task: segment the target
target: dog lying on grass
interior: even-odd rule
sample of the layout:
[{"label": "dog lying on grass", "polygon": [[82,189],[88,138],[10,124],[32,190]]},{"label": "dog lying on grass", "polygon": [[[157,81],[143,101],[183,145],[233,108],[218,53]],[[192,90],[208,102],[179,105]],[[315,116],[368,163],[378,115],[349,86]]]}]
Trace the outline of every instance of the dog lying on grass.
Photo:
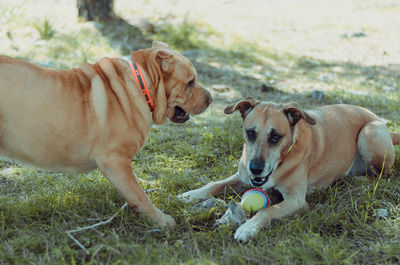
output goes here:
[{"label": "dog lying on grass", "polygon": [[212,100],[209,92],[198,85],[196,78],[197,73],[188,59],[170,49],[165,43],[155,42],[152,48],[131,52],[132,59],[135,63],[129,63],[119,58],[104,58],[94,64],[85,63],[80,68],[68,70],[52,70],[6,56],[0,56],[0,156],[48,170],[67,171],[78,173],[100,168],[131,206],[161,226],[175,225],[174,219],[154,206],[142,189],[131,167],[132,157],[145,145],[152,123],[163,124],[168,117],[172,122],[183,123],[189,119],[189,114],[196,115],[206,110]]},{"label": "dog lying on grass", "polygon": [[265,190],[273,187],[283,195],[283,201],[278,204],[262,209],[238,228],[234,236],[236,240],[244,242],[255,236],[260,229],[270,224],[271,220],[283,218],[294,214],[300,210],[307,209],[306,195],[313,192],[317,187],[326,187],[342,176],[347,176],[367,173],[387,177],[394,162],[395,156],[393,145],[400,145],[400,133],[389,133],[385,124],[373,113],[365,108],[348,105],[331,105],[305,111],[295,103],[291,103],[283,105],[271,102],[261,102],[249,97],[225,108],[225,113],[230,114],[239,109],[243,119],[242,134],[245,142],[237,173],[224,180],[210,183],[201,188],[184,193],[179,197],[185,200],[204,199],[217,194],[229,186],[236,188],[243,185],[259,187]]}]

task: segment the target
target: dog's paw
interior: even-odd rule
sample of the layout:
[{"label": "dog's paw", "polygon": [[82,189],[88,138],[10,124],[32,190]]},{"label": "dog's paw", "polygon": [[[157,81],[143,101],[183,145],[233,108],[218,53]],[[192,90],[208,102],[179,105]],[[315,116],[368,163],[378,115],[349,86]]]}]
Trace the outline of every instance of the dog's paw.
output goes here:
[{"label": "dog's paw", "polygon": [[172,227],[176,226],[176,222],[172,216],[165,214],[164,214],[159,218],[158,223],[162,228],[167,227]]},{"label": "dog's paw", "polygon": [[193,201],[197,199],[195,190],[192,190],[181,194],[177,196],[177,198],[184,202],[188,203]]},{"label": "dog's paw", "polygon": [[235,240],[243,243],[247,241],[253,237],[261,230],[262,226],[254,219],[250,219],[248,220],[236,230],[234,237]]},{"label": "dog's paw", "polygon": [[172,227],[176,225],[176,223],[173,217],[169,215],[164,213],[159,209],[155,207],[154,206],[152,214],[147,216],[153,221],[153,222],[157,224],[162,228],[168,227]]}]

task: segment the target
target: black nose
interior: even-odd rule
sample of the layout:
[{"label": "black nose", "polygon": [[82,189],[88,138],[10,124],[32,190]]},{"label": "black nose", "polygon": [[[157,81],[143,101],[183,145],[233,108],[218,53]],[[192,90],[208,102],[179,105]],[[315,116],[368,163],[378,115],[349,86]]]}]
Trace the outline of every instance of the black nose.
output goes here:
[{"label": "black nose", "polygon": [[264,160],[260,159],[253,159],[250,163],[250,171],[255,175],[259,175],[263,172],[264,168]]},{"label": "black nose", "polygon": [[213,103],[213,98],[210,96],[208,99],[207,106],[211,105],[212,101]]},{"label": "black nose", "polygon": [[213,99],[210,93],[207,91],[206,103],[207,107],[213,102]]}]

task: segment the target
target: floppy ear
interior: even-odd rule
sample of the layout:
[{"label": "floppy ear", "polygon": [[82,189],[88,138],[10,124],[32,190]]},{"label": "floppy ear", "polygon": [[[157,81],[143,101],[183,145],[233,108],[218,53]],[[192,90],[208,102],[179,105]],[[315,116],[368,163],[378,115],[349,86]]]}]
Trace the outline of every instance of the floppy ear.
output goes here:
[{"label": "floppy ear", "polygon": [[159,125],[164,124],[167,118],[167,92],[164,83],[165,82],[162,67],[162,60],[158,53],[161,49],[151,55],[151,59],[149,59],[148,67],[148,71],[151,79],[154,85],[153,95],[154,107],[152,114],[153,121]]},{"label": "floppy ear", "polygon": [[154,103],[154,107],[152,115],[153,120],[156,124],[160,125],[165,123],[167,116],[167,97],[164,85],[164,81],[162,77],[161,78],[156,86],[156,93],[154,99],[153,97]]},{"label": "floppy ear", "polygon": [[152,44],[152,48],[162,48],[171,50],[171,49],[169,45],[163,42],[159,41],[154,41]]},{"label": "floppy ear", "polygon": [[294,126],[299,120],[304,119],[307,123],[311,125],[315,125],[316,123],[315,119],[313,118],[306,112],[298,106],[298,104],[293,102],[285,105],[283,111],[287,117],[291,126]]},{"label": "floppy ear", "polygon": [[225,114],[231,114],[238,109],[241,113],[242,118],[245,119],[245,118],[250,111],[257,105],[261,102],[251,97],[248,97],[244,99],[239,101],[233,105],[227,106],[224,111]]},{"label": "floppy ear", "polygon": [[157,49],[156,54],[157,59],[161,60],[160,61],[160,65],[163,72],[167,73],[171,73],[173,70],[173,55],[171,51],[164,48],[160,48],[162,49]]}]

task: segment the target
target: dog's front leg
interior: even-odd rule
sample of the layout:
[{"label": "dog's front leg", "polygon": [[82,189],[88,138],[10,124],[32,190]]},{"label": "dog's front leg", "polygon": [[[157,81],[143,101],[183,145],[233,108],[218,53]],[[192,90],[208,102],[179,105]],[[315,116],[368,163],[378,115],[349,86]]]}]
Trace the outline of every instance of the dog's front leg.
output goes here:
[{"label": "dog's front leg", "polygon": [[191,190],[182,194],[178,195],[178,198],[186,202],[190,202],[194,200],[208,199],[210,196],[214,196],[221,192],[225,187],[232,186],[238,186],[242,183],[241,182],[239,178],[239,174],[238,172],[226,179],[220,181],[212,182],[211,182],[200,188],[193,190]]},{"label": "dog's front leg", "polygon": [[112,157],[108,156],[106,161],[99,161],[99,166],[115,187],[122,195],[131,207],[135,208],[138,212],[143,214],[162,227],[176,225],[175,220],[169,215],[164,214],[161,210],[154,206],[139,184],[137,178],[133,172],[130,163],[130,159],[125,159],[118,157]]},{"label": "dog's front leg", "polygon": [[306,194],[304,191],[304,194],[300,193],[295,194],[284,197],[284,199],[281,203],[262,209],[255,215],[238,228],[234,236],[235,240],[242,242],[245,242],[256,235],[263,227],[270,225],[271,221],[275,219],[280,219],[294,214],[303,209],[307,209]]}]

